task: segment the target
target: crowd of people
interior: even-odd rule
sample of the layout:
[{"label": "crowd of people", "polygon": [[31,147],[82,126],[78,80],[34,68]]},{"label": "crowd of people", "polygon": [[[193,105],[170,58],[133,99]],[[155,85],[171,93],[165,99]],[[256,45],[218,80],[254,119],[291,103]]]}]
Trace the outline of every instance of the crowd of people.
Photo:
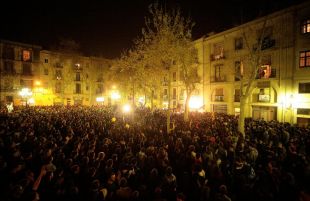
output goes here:
[{"label": "crowd of people", "polygon": [[255,201],[310,200],[310,128],[292,125],[275,121],[267,122],[260,120],[247,119],[244,136],[237,130],[238,118],[227,114],[201,113],[190,113],[190,122],[184,122],[182,114],[172,114],[171,121],[174,125],[170,134],[166,134],[166,120],[165,111],[139,108],[132,114],[124,114],[104,106],[82,107],[24,107],[16,108],[9,114],[4,108],[0,113],[0,200],[7,201],[29,200],[58,201],[74,200],[105,201],[228,201],[251,200]]}]

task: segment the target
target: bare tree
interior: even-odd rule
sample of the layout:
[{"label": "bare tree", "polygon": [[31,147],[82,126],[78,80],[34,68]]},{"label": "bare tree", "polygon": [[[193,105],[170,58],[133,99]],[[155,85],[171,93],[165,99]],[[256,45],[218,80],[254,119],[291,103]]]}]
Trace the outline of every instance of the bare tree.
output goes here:
[{"label": "bare tree", "polygon": [[268,20],[266,16],[259,25],[255,25],[255,27],[250,27],[244,28],[242,34],[245,45],[248,51],[248,55],[243,58],[241,62],[241,66],[240,71],[237,76],[240,80],[240,114],[238,124],[238,129],[244,136],[244,131],[245,119],[247,115],[249,103],[249,98],[252,92],[255,87],[255,81],[260,68],[262,64],[262,50],[264,50],[264,44],[266,40],[267,24]]}]

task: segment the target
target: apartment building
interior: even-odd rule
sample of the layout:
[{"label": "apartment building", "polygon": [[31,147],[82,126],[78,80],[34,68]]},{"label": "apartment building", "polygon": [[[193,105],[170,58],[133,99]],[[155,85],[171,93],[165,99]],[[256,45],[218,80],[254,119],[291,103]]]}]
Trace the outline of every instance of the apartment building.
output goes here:
[{"label": "apartment building", "polygon": [[[250,95],[248,102],[245,106],[246,116],[256,118],[254,119],[275,120],[303,125],[310,124],[310,3],[307,2],[300,5],[294,6],[271,14],[222,32],[210,34],[195,41],[199,51],[200,69],[202,69],[203,79],[203,90],[200,94],[203,98],[205,111],[218,112],[238,115],[240,111],[240,86],[242,82],[244,90],[249,82],[247,78],[251,76],[253,65],[259,65],[252,83],[254,87],[250,89]],[[252,58],[259,60],[254,64]]]},{"label": "apartment building", "polygon": [[108,102],[103,100],[108,100],[108,89],[106,81],[106,73],[111,65],[111,60],[97,57],[86,57],[76,53],[68,53],[61,51],[52,51],[44,50],[39,46],[3,40],[0,41],[0,74],[1,78],[0,93],[0,100],[1,104],[7,104],[12,102],[15,105],[83,105],[108,104]]}]

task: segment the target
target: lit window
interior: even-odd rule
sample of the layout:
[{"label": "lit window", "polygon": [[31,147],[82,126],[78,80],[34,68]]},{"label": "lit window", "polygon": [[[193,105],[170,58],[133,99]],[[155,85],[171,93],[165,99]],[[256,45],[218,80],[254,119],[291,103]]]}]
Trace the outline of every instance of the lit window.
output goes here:
[{"label": "lit window", "polygon": [[31,58],[30,51],[26,50],[23,50],[22,54],[23,58],[22,57],[23,61],[29,61]]},{"label": "lit window", "polygon": [[310,19],[309,19],[302,21],[301,26],[301,33],[305,34],[306,33],[310,33]]},{"label": "lit window", "polygon": [[271,66],[269,65],[262,65],[259,69],[258,73],[258,77],[261,78],[270,78],[271,74]]},{"label": "lit window", "polygon": [[302,51],[301,53],[300,51],[299,63],[299,67],[302,68],[306,67],[310,67],[310,51]]}]

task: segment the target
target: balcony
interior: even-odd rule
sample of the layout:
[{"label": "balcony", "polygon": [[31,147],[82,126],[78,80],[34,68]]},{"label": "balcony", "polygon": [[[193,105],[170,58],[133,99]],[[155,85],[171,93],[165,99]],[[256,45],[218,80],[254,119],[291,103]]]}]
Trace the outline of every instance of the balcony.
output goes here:
[{"label": "balcony", "polygon": [[211,61],[215,61],[223,59],[225,59],[225,57],[224,52],[219,53],[221,54],[212,54],[210,55],[210,59]]},{"label": "balcony", "polygon": [[224,95],[215,95],[214,100],[216,102],[223,102],[224,100]]},{"label": "balcony", "polygon": [[73,68],[73,70],[78,71],[82,71],[83,69],[80,64],[75,64]]},{"label": "balcony", "polygon": [[63,68],[63,64],[58,62],[54,64],[54,67],[57,68]]},{"label": "balcony", "polygon": [[226,76],[215,76],[211,77],[211,82],[225,82],[226,80]]},{"label": "balcony", "polygon": [[276,70],[275,68],[269,69],[272,67],[268,66],[270,67],[268,68],[263,67],[259,69],[257,75],[256,74],[256,79],[263,79],[276,78]]}]

